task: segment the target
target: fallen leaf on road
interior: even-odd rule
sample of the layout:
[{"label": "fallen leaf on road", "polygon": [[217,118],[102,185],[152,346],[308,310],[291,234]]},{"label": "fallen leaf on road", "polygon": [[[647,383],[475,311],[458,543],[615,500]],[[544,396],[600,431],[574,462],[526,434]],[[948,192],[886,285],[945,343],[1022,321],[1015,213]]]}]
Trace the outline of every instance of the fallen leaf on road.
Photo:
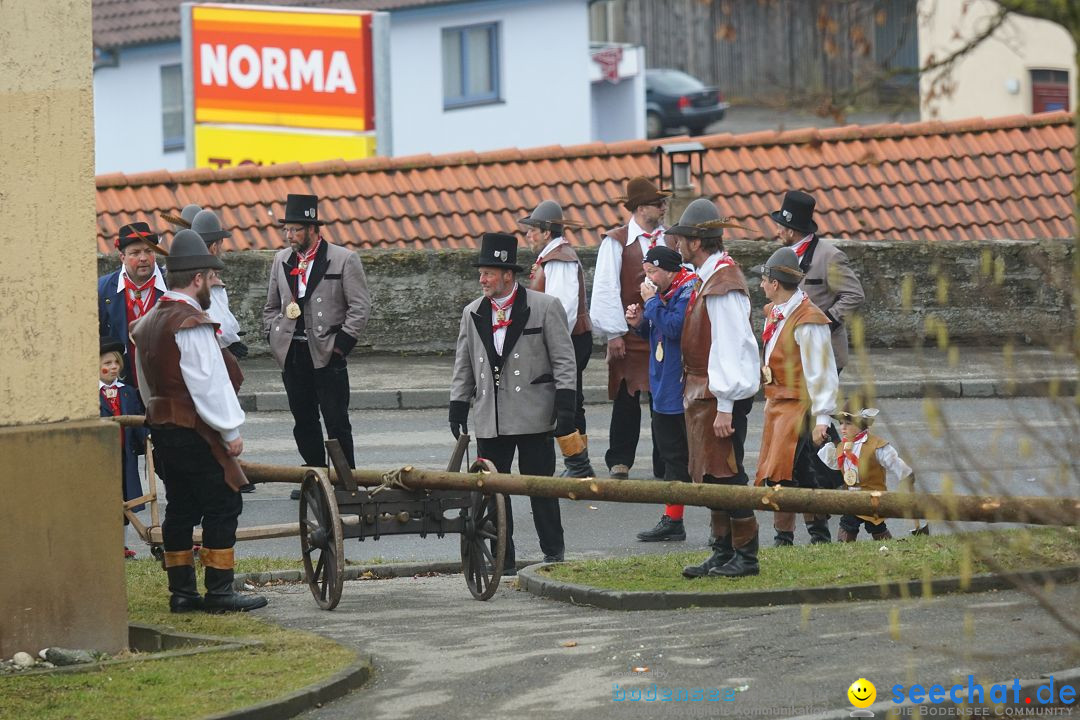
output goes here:
[{"label": "fallen leaf on road", "polygon": [[640,673],[644,673],[649,671],[649,667],[633,667],[631,672]]},{"label": "fallen leaf on road", "polygon": [[568,648],[576,647],[579,644],[575,641],[565,641],[561,643],[561,647]]}]

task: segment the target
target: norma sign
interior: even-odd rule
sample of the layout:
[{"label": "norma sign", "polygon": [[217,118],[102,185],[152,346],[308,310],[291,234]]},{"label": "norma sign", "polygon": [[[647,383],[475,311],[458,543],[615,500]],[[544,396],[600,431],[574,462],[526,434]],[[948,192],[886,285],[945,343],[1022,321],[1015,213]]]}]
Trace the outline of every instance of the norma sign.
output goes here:
[{"label": "norma sign", "polygon": [[[199,167],[219,167],[241,164],[365,157],[375,153],[376,103],[372,23],[377,15],[369,12],[186,3],[183,9],[185,84],[189,102],[189,162]],[[226,136],[232,149],[223,155],[220,140]]]}]

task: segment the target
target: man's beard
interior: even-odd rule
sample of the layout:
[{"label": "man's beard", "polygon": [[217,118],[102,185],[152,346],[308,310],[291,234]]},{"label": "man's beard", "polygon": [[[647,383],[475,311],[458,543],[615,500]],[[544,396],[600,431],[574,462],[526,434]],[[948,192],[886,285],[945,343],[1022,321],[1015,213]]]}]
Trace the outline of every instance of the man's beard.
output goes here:
[{"label": "man's beard", "polygon": [[200,306],[204,310],[209,310],[211,306],[211,297],[209,284],[202,286],[202,288],[196,292],[196,298]]}]

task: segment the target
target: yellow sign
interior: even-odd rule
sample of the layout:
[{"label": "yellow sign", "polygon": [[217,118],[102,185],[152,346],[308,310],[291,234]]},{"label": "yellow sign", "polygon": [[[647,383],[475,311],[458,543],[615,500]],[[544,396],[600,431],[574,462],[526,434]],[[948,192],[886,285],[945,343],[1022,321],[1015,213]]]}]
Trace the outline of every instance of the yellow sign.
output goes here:
[{"label": "yellow sign", "polygon": [[201,125],[195,125],[195,166],[215,169],[249,164],[262,165],[291,162],[312,162],[334,159],[357,159],[374,156],[376,151],[376,139],[373,133],[361,134],[313,133]]}]

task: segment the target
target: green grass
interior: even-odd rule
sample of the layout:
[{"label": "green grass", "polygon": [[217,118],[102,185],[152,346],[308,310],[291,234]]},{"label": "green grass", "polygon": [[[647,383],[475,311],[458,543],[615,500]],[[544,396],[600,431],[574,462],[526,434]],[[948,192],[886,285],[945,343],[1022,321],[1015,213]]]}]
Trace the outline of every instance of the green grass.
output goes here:
[{"label": "green grass", "polygon": [[[263,643],[262,647],[109,666],[101,670],[82,673],[28,676],[6,676],[0,680],[0,716],[3,720],[33,718],[37,720],[192,719],[257,704],[287,694],[336,673],[354,661],[356,653],[325,638],[303,632],[284,629],[249,614],[213,615],[198,613],[178,615],[169,614],[166,576],[156,561],[145,559],[126,563],[130,621],[166,626],[182,632],[251,639]],[[239,560],[237,573],[297,568],[296,560],[274,559]]]},{"label": "green grass", "polygon": [[683,566],[702,563],[711,553],[702,551],[572,562],[546,567],[542,571],[553,579],[598,588],[623,591],[672,591],[711,592],[829,586],[902,580],[927,580],[933,578],[955,576],[965,577],[991,571],[991,565],[979,559],[979,553],[988,554],[991,561],[1006,569],[1017,570],[1080,564],[1080,533],[1074,528],[1042,528],[900,538],[882,542],[866,540],[850,543],[762,549],[759,555],[761,575],[734,579],[716,578],[686,579],[681,576]]}]

